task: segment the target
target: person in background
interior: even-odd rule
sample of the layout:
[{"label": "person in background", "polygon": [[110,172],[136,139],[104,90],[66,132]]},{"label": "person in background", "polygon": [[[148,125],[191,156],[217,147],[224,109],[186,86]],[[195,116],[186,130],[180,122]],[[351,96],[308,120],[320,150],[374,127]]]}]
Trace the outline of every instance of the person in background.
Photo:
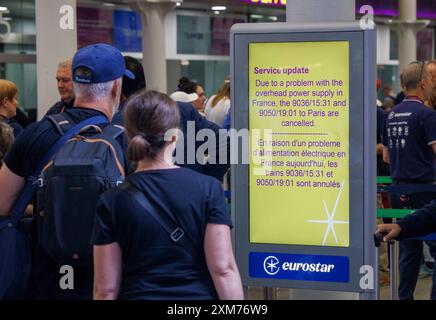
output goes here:
[{"label": "person in background", "polygon": [[27,127],[27,126],[30,122],[29,116],[29,112],[27,109],[26,111],[20,106],[18,106],[16,115],[13,119],[23,128]]},{"label": "person in background", "polygon": [[124,58],[126,65],[127,70],[131,71],[134,75],[136,79],[131,79],[125,76],[123,77],[122,92],[120,103],[117,113],[113,116],[112,124],[123,125],[123,111],[124,105],[129,97],[138,92],[146,89],[146,83],[144,70],[142,64],[136,59],[130,56],[125,56]]},{"label": "person in background", "polygon": [[12,82],[4,79],[0,79],[0,121],[4,122],[13,128],[15,138],[24,130],[13,118],[16,116],[19,102],[18,101],[18,90],[16,85]]},{"label": "person in background", "polygon": [[14,139],[13,129],[10,126],[3,122],[0,122],[0,168],[3,163],[3,159],[9,150],[13,143]]},{"label": "person in background", "polygon": [[383,93],[385,97],[385,99],[388,98],[395,100],[396,96],[393,90],[393,89],[392,85],[388,84],[386,84],[383,88]]},{"label": "person in background", "polygon": [[395,105],[395,103],[396,97],[392,87],[392,85],[388,84],[383,87],[383,93],[385,97],[383,101],[383,103],[382,107],[384,111],[384,112],[389,113]]},{"label": "person in background", "polygon": [[382,108],[385,113],[389,113],[395,106],[395,100],[392,99],[388,97],[389,98],[385,98],[383,102]]},{"label": "person in background", "polygon": [[[390,163],[392,185],[412,184],[433,185],[436,181],[436,112],[423,104],[424,100],[430,96],[432,86],[428,66],[423,61],[411,63],[405,67],[402,77],[406,98],[387,115],[385,125],[383,137],[383,158],[385,162]],[[423,241],[415,239],[408,239],[400,242],[399,263],[400,280],[399,285],[399,299],[408,300],[413,298],[422,257]],[[423,207],[435,198],[435,192],[420,192],[411,194],[401,193],[391,193],[392,207],[396,209],[408,208],[413,209],[418,209]],[[436,241],[426,241],[433,257],[436,257]],[[433,282],[431,298],[436,300],[436,281]],[[436,280],[436,274],[432,278]]]},{"label": "person in background", "polygon": [[226,116],[229,111],[230,107],[230,79],[231,78],[227,77],[224,82],[222,86],[219,90],[216,95],[214,95],[207,100],[205,111],[206,117],[209,121],[213,122],[222,127]]},{"label": "person in background", "polygon": [[223,125],[222,127],[227,130],[230,130],[231,126],[231,111],[229,110],[224,120]]},{"label": "person in background", "polygon": [[75,98],[73,86],[72,71],[72,59],[71,59],[58,63],[56,75],[57,86],[58,90],[61,100],[54,104],[48,111],[45,116],[50,115],[61,113],[66,111],[70,109],[74,106]]},{"label": "person in background", "polygon": [[376,83],[377,89],[377,99],[376,103],[377,107],[382,107],[383,105],[382,101],[378,98],[379,96],[379,94],[381,86],[381,80],[379,79],[378,78]]},{"label": "person in background", "polygon": [[182,77],[179,81],[178,87],[178,91],[180,91],[184,92],[188,94],[196,93],[198,97],[198,99],[192,102],[192,104],[202,116],[205,116],[204,110],[205,106],[206,96],[205,96],[203,87],[197,83],[189,80],[187,77]]},{"label": "person in background", "polygon": [[[195,122],[195,134],[204,129],[208,129],[213,131],[219,142],[219,131],[220,127],[202,117],[191,103],[199,99],[196,93],[187,94],[185,91],[176,91],[170,97],[177,102],[177,106],[180,114],[180,122],[179,126],[183,133],[183,139],[180,139],[180,143],[183,143],[184,149],[177,152],[183,152],[183,163],[178,163],[181,167],[186,167],[195,171],[212,176],[221,181],[225,173],[229,167],[229,161],[225,164],[213,163],[199,163],[196,158],[194,163],[188,163],[187,159],[188,145],[188,122]],[[125,57],[126,65],[127,69],[135,75],[135,79],[130,79],[123,76],[123,91],[122,95],[128,98],[134,93],[145,89],[146,84],[144,71],[142,66],[138,60],[129,57]],[[113,124],[124,126],[123,113],[123,106],[127,99],[121,98],[122,102],[120,106],[121,110],[114,115]],[[216,143],[215,154],[222,152],[225,147],[218,143]],[[121,144],[123,149],[127,150],[127,142],[124,138]],[[203,142],[195,141],[195,149],[196,151]],[[227,154],[229,158],[230,153],[228,149]],[[226,148],[229,149],[229,143]]]},{"label": "person in background", "polygon": [[138,162],[138,167],[135,173],[127,177],[127,182],[135,189],[146,196],[160,214],[165,215],[176,223],[192,241],[197,252],[198,259],[194,259],[194,251],[189,251],[182,244],[174,242],[156,219],[139,204],[123,186],[111,190],[103,194],[98,202],[94,236],[94,299],[163,299],[167,300],[220,299],[243,299],[242,283],[232,250],[230,229],[232,225],[221,185],[217,180],[190,170],[176,166],[172,162],[172,156],[175,148],[180,117],[176,103],[166,95],[155,91],[147,91],[138,94],[129,99],[125,107],[124,117],[129,142],[128,155],[131,161]]},{"label": "person in background", "polygon": [[429,104],[429,106],[436,110],[436,60],[431,60],[427,65],[428,71],[430,75],[431,81],[431,91],[430,96],[427,100]]},{"label": "person in background", "polygon": [[174,100],[176,102],[188,103],[192,105],[194,102],[198,100],[198,95],[195,93],[188,94],[188,93],[181,91],[174,91],[170,96],[170,98]]},{"label": "person in background", "polygon": [[400,82],[402,91],[399,93],[397,95],[395,99],[395,105],[397,105],[402,102],[405,98],[405,91],[404,93],[405,87],[403,79],[403,74],[401,74],[400,77]]}]

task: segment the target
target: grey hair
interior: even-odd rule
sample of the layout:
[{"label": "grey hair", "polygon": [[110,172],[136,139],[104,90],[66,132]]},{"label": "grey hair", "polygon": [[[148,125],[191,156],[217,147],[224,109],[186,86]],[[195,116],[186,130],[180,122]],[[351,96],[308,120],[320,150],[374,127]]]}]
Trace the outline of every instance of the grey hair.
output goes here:
[{"label": "grey hair", "polygon": [[403,72],[403,82],[406,89],[417,89],[421,80],[426,79],[428,74],[427,67],[427,66],[425,62],[413,62],[406,66]]},{"label": "grey hair", "polygon": [[116,80],[112,81],[92,84],[85,84],[74,82],[74,90],[76,98],[83,100],[90,101],[101,101],[107,99],[108,96]]},{"label": "grey hair", "polygon": [[72,67],[72,59],[67,59],[69,60],[62,61],[58,63],[58,68],[67,68],[71,69]]}]

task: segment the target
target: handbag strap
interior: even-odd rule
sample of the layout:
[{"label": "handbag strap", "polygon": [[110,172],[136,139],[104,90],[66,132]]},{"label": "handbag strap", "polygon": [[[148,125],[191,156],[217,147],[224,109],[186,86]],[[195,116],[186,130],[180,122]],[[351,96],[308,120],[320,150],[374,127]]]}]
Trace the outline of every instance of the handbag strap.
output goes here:
[{"label": "handbag strap", "polygon": [[16,226],[23,216],[26,208],[32,199],[38,187],[37,182],[41,171],[57,152],[65,143],[68,140],[80,132],[80,129],[86,125],[108,123],[107,117],[101,116],[96,116],[87,119],[75,125],[62,135],[43,157],[40,161],[35,171],[27,180],[25,187],[24,187],[11,212],[10,223]]},{"label": "handbag strap", "polygon": [[184,248],[197,263],[201,263],[203,265],[204,261],[204,257],[199,254],[198,248],[190,238],[185,234],[184,230],[173,221],[163,210],[159,209],[148,200],[144,193],[140,191],[130,183],[128,181],[124,181],[119,187],[126,192],[142,207],[158,222],[169,235],[172,241],[178,244]]}]

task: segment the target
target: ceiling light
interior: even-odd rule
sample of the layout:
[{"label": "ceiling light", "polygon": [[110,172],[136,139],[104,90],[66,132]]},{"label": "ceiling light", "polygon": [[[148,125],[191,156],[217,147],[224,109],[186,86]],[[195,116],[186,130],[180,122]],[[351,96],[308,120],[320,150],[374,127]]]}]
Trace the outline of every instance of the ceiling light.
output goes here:
[{"label": "ceiling light", "polygon": [[228,8],[225,6],[213,6],[212,5],[211,10],[216,11],[224,11]]},{"label": "ceiling light", "polygon": [[272,21],[276,21],[279,19],[275,16],[270,16],[269,19],[271,19]]},{"label": "ceiling light", "polygon": [[3,21],[12,21],[12,17],[3,17]]},{"label": "ceiling light", "polygon": [[115,7],[115,4],[113,3],[103,3],[103,6],[110,7]]},{"label": "ceiling light", "polygon": [[0,12],[4,12],[8,11],[8,8],[6,7],[0,7]]},{"label": "ceiling light", "polygon": [[177,6],[181,6],[181,2],[177,2],[176,5]]},{"label": "ceiling light", "polygon": [[261,19],[265,17],[262,15],[256,14],[252,14],[249,16],[253,19]]},{"label": "ceiling light", "polygon": [[214,13],[215,15],[219,15],[220,13],[220,11],[214,11]]}]

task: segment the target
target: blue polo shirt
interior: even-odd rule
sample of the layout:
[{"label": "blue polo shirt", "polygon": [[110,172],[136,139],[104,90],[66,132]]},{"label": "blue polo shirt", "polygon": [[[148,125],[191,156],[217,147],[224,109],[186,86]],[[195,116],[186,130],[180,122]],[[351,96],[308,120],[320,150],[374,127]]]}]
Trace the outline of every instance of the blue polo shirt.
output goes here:
[{"label": "blue polo shirt", "polygon": [[392,179],[408,182],[429,182],[436,181],[436,157],[431,145],[436,143],[436,112],[429,108],[425,107],[421,101],[412,99],[406,99],[398,105],[387,115],[385,125],[383,139],[383,145],[389,148],[389,152],[391,175]]}]

